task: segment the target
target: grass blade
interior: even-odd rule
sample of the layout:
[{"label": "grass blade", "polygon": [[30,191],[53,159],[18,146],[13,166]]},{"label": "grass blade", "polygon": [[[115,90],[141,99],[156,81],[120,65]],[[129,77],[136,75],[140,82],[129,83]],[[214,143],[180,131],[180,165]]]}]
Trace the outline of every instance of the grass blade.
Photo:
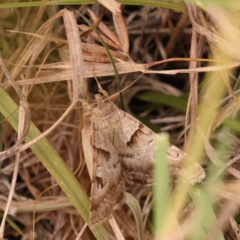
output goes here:
[{"label": "grass blade", "polygon": [[155,182],[153,194],[153,198],[155,203],[154,210],[154,224],[156,231],[156,236],[161,236],[161,232],[164,231],[165,224],[166,222],[166,218],[169,207],[170,180],[169,167],[169,166],[167,158],[167,151],[168,143],[167,139],[168,139],[166,134],[161,134],[157,140],[156,143],[157,150],[156,151],[156,163],[154,176]]},{"label": "grass blade", "polygon": [[[54,178],[65,193],[68,197],[77,210],[81,215],[86,223],[89,224],[89,214],[90,204],[89,199],[85,192],[82,188],[77,180],[74,176],[56,151],[52,147],[48,141],[44,138],[43,138],[31,147],[32,150],[38,158],[43,164]],[[0,87],[0,111],[9,122],[16,131],[18,126],[18,110],[16,111],[18,107],[15,103],[4,90]],[[27,142],[35,138],[41,134],[37,128],[31,123],[30,127],[25,140]],[[97,239],[106,239],[104,227],[100,226],[92,230],[94,234]]]}]

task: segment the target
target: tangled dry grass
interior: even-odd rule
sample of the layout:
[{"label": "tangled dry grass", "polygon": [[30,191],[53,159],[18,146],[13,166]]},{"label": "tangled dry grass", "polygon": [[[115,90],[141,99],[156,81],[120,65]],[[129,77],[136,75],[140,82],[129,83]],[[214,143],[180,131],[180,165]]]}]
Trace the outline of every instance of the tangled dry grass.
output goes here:
[{"label": "tangled dry grass", "polygon": [[[239,124],[238,120],[239,96],[239,8],[226,8],[216,5],[203,4],[202,8],[193,4],[154,2],[155,6],[122,6],[121,10],[112,0],[110,5],[83,5],[70,7],[70,11],[52,6],[29,7],[21,8],[0,8],[1,66],[0,113],[1,111],[1,140],[3,151],[0,156],[0,205],[2,220],[0,236],[9,239],[106,239],[105,230],[109,239],[220,239],[240,239],[238,221],[239,197]],[[134,115],[150,128],[157,132],[167,132],[170,136],[170,142],[183,149],[195,160],[205,167],[208,178],[200,185],[185,190],[180,186],[174,186],[171,190],[168,209],[159,231],[158,224],[153,222],[153,211],[152,188],[137,185],[127,186],[127,190],[134,198],[129,196],[127,205],[115,213],[116,225],[114,229],[107,223],[93,230],[88,227],[89,196],[91,183],[84,161],[81,144],[80,132],[83,124],[82,103],[86,98],[93,99],[98,90],[96,78],[110,96],[120,92],[123,96],[115,97],[115,103],[124,105],[124,110]],[[141,208],[140,217],[134,218],[138,210],[130,210],[129,206],[136,207],[136,199]],[[101,38],[107,47],[103,46]],[[114,70],[113,61],[117,70]]]}]

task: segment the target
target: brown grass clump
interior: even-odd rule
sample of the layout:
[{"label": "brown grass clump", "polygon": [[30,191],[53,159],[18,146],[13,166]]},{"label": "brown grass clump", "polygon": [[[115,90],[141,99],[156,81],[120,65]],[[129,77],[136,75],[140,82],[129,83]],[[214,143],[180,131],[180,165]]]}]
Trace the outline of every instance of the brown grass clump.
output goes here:
[{"label": "brown grass clump", "polygon": [[[123,5],[111,0],[92,5],[68,6],[69,10],[64,7],[47,6],[48,1],[43,1],[39,7],[34,7],[28,2],[22,9],[6,0],[0,4],[1,67],[0,108],[1,125],[0,184],[0,205],[2,220],[0,228],[0,238],[13,239],[168,239],[240,239],[238,226],[239,218],[238,212],[240,200],[239,191],[239,113],[239,77],[238,72],[240,51],[239,46],[239,4],[234,5],[230,0],[228,6],[202,4],[202,8],[193,4],[178,2],[152,2],[153,6]],[[84,124],[83,107],[84,103],[93,99],[98,90],[97,82],[107,91],[111,99],[135,116],[155,132],[168,132],[171,143],[181,148],[204,167],[208,176],[204,182],[195,186],[186,186],[180,183],[166,189],[168,201],[152,200],[153,191],[151,187],[134,185],[126,187],[127,195],[125,205],[114,213],[115,222],[106,223],[93,229],[89,228],[89,198],[91,182],[84,160],[82,148],[81,130]],[[166,211],[156,213],[153,206],[164,202]],[[162,215],[161,223],[157,221],[156,214]],[[154,188],[161,187],[157,181]]]}]

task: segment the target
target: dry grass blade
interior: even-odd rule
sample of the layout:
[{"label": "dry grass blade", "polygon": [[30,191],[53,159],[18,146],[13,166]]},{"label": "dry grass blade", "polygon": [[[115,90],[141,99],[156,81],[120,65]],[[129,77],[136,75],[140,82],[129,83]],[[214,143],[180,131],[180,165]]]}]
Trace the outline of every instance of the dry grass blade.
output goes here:
[{"label": "dry grass blade", "polygon": [[68,91],[72,91],[72,97],[73,105],[77,103],[79,99],[84,98],[87,92],[87,84],[86,80],[84,80],[83,56],[81,42],[79,38],[78,28],[76,22],[74,15],[74,13],[69,11],[65,11],[63,15],[67,37],[68,39],[70,56],[70,60],[72,72],[72,86],[71,86],[71,82],[69,82],[69,87],[71,87]]},{"label": "dry grass blade", "polygon": [[129,55],[129,40],[127,31],[122,14],[113,14],[113,19],[115,27],[118,37],[120,41],[121,50],[127,55]]},{"label": "dry grass blade", "polygon": [[[191,139],[195,132],[196,128],[197,111],[198,99],[198,80],[199,82],[198,75],[195,73],[191,72],[190,74],[189,72],[190,90],[190,94],[187,109],[185,124],[185,129],[190,122],[191,126],[190,130],[187,137]],[[199,48],[202,46],[198,46],[197,37],[197,33],[194,27],[192,29],[192,37],[191,42],[190,57],[193,58],[197,58],[202,56],[198,56],[199,52]],[[198,63],[196,62],[191,61],[189,65],[189,69],[193,69],[197,67]],[[194,12],[196,13],[197,11],[196,7],[194,8]],[[185,144],[185,148],[187,149],[188,148],[187,144]],[[189,13],[195,15],[196,18],[196,15],[198,15],[193,13]],[[185,137],[186,139],[186,134]]]},{"label": "dry grass blade", "polygon": [[31,115],[28,103],[25,96],[23,94],[18,86],[13,79],[11,75],[8,71],[4,63],[3,62],[2,56],[0,54],[0,64],[2,68],[8,79],[8,80],[14,88],[21,101],[22,107],[25,113],[24,115],[23,124],[23,129],[18,133],[20,134],[14,146],[11,148],[5,151],[0,154],[0,159],[2,160],[7,158],[10,156],[15,154],[18,150],[20,145],[23,141],[28,130],[30,125],[30,121]]},{"label": "dry grass blade", "polygon": [[[137,64],[133,62],[122,62],[120,63],[116,63],[117,70],[119,74],[124,74],[128,73],[141,72],[147,74],[155,73],[156,74],[161,74],[168,75],[166,74],[174,75],[180,73],[188,73],[215,72],[223,70],[233,69],[239,66],[240,64],[239,62],[217,66],[203,67],[192,69],[168,70],[158,70],[160,71],[152,70],[147,70],[150,64]],[[36,84],[48,83],[60,81],[70,80],[72,76],[71,70],[57,70],[52,72],[40,73],[41,76],[28,79],[21,80],[17,80],[15,84],[22,85],[32,85],[33,81]],[[84,78],[96,77],[109,76],[114,76],[115,72],[111,64],[103,63],[99,63],[97,64],[89,62],[85,62],[84,65]],[[4,87],[12,85],[9,83],[1,83],[0,86]],[[62,64],[63,69],[69,68],[69,63]],[[44,68],[54,68],[54,65],[48,65],[42,67]],[[59,64],[55,64],[57,69],[60,67]]]},{"label": "dry grass blade", "polygon": [[[98,35],[94,32],[91,31],[93,30],[89,27],[84,25],[80,25],[77,27],[80,27],[78,28],[84,32],[89,32],[89,35],[96,40],[100,42],[101,41]],[[106,44],[115,49],[118,49],[118,45],[116,44],[106,37],[102,35],[101,36],[102,38]]]},{"label": "dry grass blade", "polygon": [[[106,37],[107,35],[112,41],[113,42],[118,46],[120,46],[120,42],[118,38],[111,29],[109,29],[101,20],[98,25],[98,27],[104,34],[105,32]],[[88,11],[95,24],[96,20],[97,22],[97,17],[94,12],[89,9],[88,10]]]},{"label": "dry grass blade", "polygon": [[240,240],[240,231],[238,225],[236,221],[233,217],[230,217],[229,220],[232,228],[235,234],[236,240]]},{"label": "dry grass blade", "polygon": [[199,34],[202,34],[203,36],[207,36],[205,37],[216,46],[218,46],[224,51],[231,56],[232,56],[237,59],[239,58],[239,52],[236,52],[236,48],[224,39],[212,32],[207,29],[204,28],[198,24],[197,23],[192,15],[192,12],[194,12],[194,6],[190,4],[187,4],[187,8],[189,9],[189,15],[191,22],[194,26]]},{"label": "dry grass blade", "polygon": [[[10,208],[16,185],[17,178],[19,169],[20,153],[17,153],[15,159],[15,161],[13,173],[12,177],[11,186],[9,193],[7,202],[3,216],[0,228],[0,239],[4,239],[3,238],[5,227],[5,223],[8,213],[9,215]],[[20,107],[19,112],[19,121],[18,130],[19,134],[18,139],[23,140],[22,138],[24,137],[25,139],[25,135],[24,130],[26,132],[25,124],[27,125],[27,131],[30,125],[29,123],[26,124],[26,115],[28,111],[25,110],[23,106],[25,106],[26,106],[26,99],[24,98],[20,101],[20,105],[21,104],[23,100],[24,102],[23,104],[24,105]],[[23,96],[27,94],[28,87],[24,87],[23,90],[23,94],[22,92],[20,96]],[[24,136],[22,136],[22,133],[24,133]],[[29,120],[28,117],[27,120]]]},{"label": "dry grass blade", "polygon": [[125,239],[117,223],[113,217],[109,219],[109,222],[113,230],[117,240],[125,240]]},{"label": "dry grass blade", "polygon": [[120,3],[115,0],[98,0],[98,2],[102,4],[104,6],[115,15],[120,14],[121,10],[120,11],[121,4],[122,3]]}]

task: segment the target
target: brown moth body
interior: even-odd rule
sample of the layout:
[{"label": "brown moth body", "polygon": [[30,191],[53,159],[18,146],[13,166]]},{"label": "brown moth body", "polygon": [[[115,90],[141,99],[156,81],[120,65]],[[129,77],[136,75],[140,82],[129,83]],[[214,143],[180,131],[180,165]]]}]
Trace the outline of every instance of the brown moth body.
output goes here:
[{"label": "brown moth body", "polygon": [[[111,217],[114,210],[120,207],[124,202],[125,182],[144,184],[153,184],[153,172],[155,160],[154,154],[156,149],[155,142],[158,135],[130,115],[120,109],[114,104],[110,102],[104,102],[102,96],[96,94],[97,107],[92,109],[88,117],[86,117],[82,134],[84,155],[92,182],[91,197],[90,221],[92,226],[99,224]],[[172,145],[170,145],[167,152],[169,163],[171,180],[176,180],[183,168],[183,161],[186,156],[184,152]],[[205,173],[199,164],[195,164],[194,175],[188,180],[193,184],[200,181],[205,177]]]}]

